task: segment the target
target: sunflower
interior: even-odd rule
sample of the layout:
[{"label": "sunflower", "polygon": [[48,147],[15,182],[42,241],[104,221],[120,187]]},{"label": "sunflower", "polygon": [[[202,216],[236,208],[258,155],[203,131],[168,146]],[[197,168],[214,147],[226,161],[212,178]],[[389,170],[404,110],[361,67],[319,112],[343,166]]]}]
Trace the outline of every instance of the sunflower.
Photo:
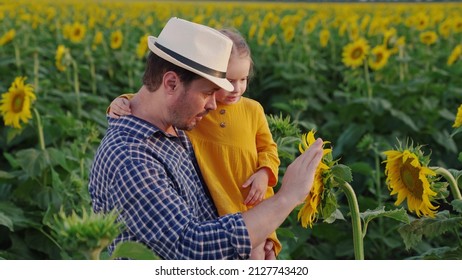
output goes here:
[{"label": "sunflower", "polygon": [[453,30],[456,34],[462,32],[462,17],[459,16],[459,17],[454,18],[452,23],[453,25]]},{"label": "sunflower", "polygon": [[294,38],[295,34],[295,28],[292,26],[288,26],[284,28],[283,32],[283,36],[286,43],[290,43]]},{"label": "sunflower", "polygon": [[459,58],[460,60],[460,58],[462,54],[462,44],[458,44],[452,51],[449,57],[448,56],[447,65],[449,66],[453,65]]},{"label": "sunflower", "polygon": [[72,24],[68,30],[69,33],[68,34],[70,41],[74,43],[79,43],[83,40],[85,36],[86,28],[84,25],[79,22],[76,22]]},{"label": "sunflower", "polygon": [[376,71],[381,69],[387,64],[390,54],[390,53],[384,45],[378,45],[371,50],[371,54],[369,57],[368,61],[370,68]]},{"label": "sunflower", "polygon": [[306,20],[304,26],[303,30],[303,34],[309,34],[313,32],[316,27],[318,22],[317,18],[311,18],[313,19]]},{"label": "sunflower", "polygon": [[139,41],[136,52],[138,58],[140,58],[140,59],[144,57],[147,51],[148,41],[148,36],[146,35],[144,36],[142,36]]},{"label": "sunflower", "polygon": [[267,40],[266,44],[268,47],[272,46],[275,42],[277,38],[276,35],[277,34],[272,34]]},{"label": "sunflower", "polygon": [[63,45],[59,45],[56,51],[55,60],[55,64],[58,70],[62,72],[64,72],[68,63],[68,60],[66,56],[68,56],[70,50]]},{"label": "sunflower", "polygon": [[389,47],[393,45],[396,40],[397,34],[397,32],[395,28],[391,28],[384,31],[383,36],[384,36],[383,41],[383,45],[387,47]]},{"label": "sunflower", "polygon": [[453,126],[455,128],[461,127],[462,125],[462,104],[461,104],[458,109],[458,110]]},{"label": "sunflower", "polygon": [[322,29],[319,34],[319,37],[320,43],[322,47],[326,47],[329,41],[330,37],[330,33],[328,29]]},{"label": "sunflower", "polygon": [[121,31],[119,30],[112,32],[110,38],[110,47],[113,49],[118,49],[121,47],[123,40],[123,35]]},{"label": "sunflower", "polygon": [[406,198],[409,211],[415,212],[418,217],[422,216],[434,217],[436,212],[437,206],[432,205],[432,200],[437,194],[431,187],[432,176],[436,176],[436,173],[427,166],[428,159],[424,157],[419,146],[415,148],[411,147],[406,149],[390,150],[384,152],[387,158],[384,162],[386,163],[385,174],[387,177],[386,182],[390,191],[390,195],[397,195],[397,199],[394,205],[400,205]]},{"label": "sunflower", "polygon": [[448,19],[447,19],[440,24],[438,28],[439,33],[442,37],[448,39],[451,34],[452,26],[452,21]]},{"label": "sunflower", "polygon": [[406,43],[405,38],[404,36],[400,36],[394,43],[393,47],[394,48],[390,49],[390,54],[394,54],[398,53],[400,49],[404,48],[404,47]]},{"label": "sunflower", "polygon": [[423,44],[427,45],[431,45],[435,43],[437,43],[436,42],[438,38],[437,34],[433,31],[425,31],[427,32],[422,32],[420,35],[420,40]]},{"label": "sunflower", "polygon": [[4,124],[7,126],[12,126],[16,128],[21,128],[20,121],[27,123],[32,118],[30,106],[32,101],[36,99],[33,89],[32,85],[28,84],[24,84],[26,77],[16,77],[14,81],[8,91],[8,92],[2,94],[2,98],[0,102],[0,112],[4,119]]},{"label": "sunflower", "polygon": [[100,45],[103,41],[103,33],[101,31],[97,31],[94,36],[92,45],[92,49],[95,50],[99,44]]},{"label": "sunflower", "polygon": [[[311,229],[313,224],[316,221],[324,191],[325,187],[324,180],[325,172],[329,170],[329,166],[325,162],[324,156],[332,152],[332,149],[323,149],[323,158],[317,168],[315,175],[314,181],[311,190],[298,214],[298,220],[300,220],[303,227],[310,226]],[[302,135],[302,141],[299,145],[299,149],[301,153],[307,150],[316,140],[314,136],[315,132],[316,131],[312,130],[306,134]],[[329,142],[324,141],[323,145],[329,143]]]},{"label": "sunflower", "polygon": [[15,29],[10,29],[9,31],[5,33],[1,38],[0,36],[0,46],[2,46],[12,41],[14,38],[16,34],[16,33]]},{"label": "sunflower", "polygon": [[365,59],[369,51],[370,46],[369,48],[368,42],[363,38],[361,38],[351,43],[346,45],[343,49],[342,56],[342,62],[347,66],[352,68],[356,68],[363,64],[363,62]]},{"label": "sunflower", "polygon": [[414,19],[415,21],[415,28],[420,31],[421,31],[427,28],[428,24],[429,26],[430,19],[428,15],[422,12],[418,14],[417,14]]}]

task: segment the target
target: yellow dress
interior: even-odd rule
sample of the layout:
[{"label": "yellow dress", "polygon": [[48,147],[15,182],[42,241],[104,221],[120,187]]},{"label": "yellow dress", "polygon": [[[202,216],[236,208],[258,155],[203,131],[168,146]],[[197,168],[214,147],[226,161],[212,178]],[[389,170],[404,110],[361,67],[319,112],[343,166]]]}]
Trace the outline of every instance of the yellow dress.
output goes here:
[{"label": "yellow dress", "polygon": [[[251,187],[242,188],[243,183],[260,168],[266,167],[271,171],[265,198],[275,195],[272,187],[278,183],[278,169],[280,162],[277,150],[277,146],[272,137],[263,108],[257,101],[242,96],[236,104],[226,105],[217,103],[217,109],[209,112],[191,131],[186,132],[192,143],[201,173],[220,216],[227,214],[246,211],[250,208],[243,203]],[[277,237],[275,231],[268,237],[273,241],[276,255],[281,251],[282,246]],[[126,94],[119,96],[129,99],[135,94]]]},{"label": "yellow dress", "polygon": [[[265,198],[272,196],[274,192],[272,187],[276,185],[278,178],[278,169],[280,162],[277,151],[277,146],[271,135],[263,108],[257,101],[248,98],[242,97],[236,104],[226,105],[217,103],[217,109],[210,112],[192,130],[187,132],[194,148],[195,154],[205,182],[220,216],[227,214],[245,211],[250,208],[243,203],[251,187],[242,188],[243,183],[260,168],[267,167],[271,171]],[[274,232],[269,238],[274,241],[276,254],[280,253],[281,245]]]}]

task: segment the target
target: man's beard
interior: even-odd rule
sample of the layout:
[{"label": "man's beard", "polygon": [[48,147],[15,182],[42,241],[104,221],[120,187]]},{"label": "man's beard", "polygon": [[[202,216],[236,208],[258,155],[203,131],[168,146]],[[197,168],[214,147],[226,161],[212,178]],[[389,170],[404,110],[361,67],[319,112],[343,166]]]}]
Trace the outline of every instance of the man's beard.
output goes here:
[{"label": "man's beard", "polygon": [[197,124],[199,120],[196,119],[196,117],[203,117],[207,115],[209,110],[206,110],[194,116],[194,118],[191,118],[189,112],[190,112],[190,108],[189,104],[186,100],[189,93],[185,91],[180,95],[181,101],[177,101],[171,111],[171,122],[174,127],[178,129],[183,130],[189,131],[193,129]]}]

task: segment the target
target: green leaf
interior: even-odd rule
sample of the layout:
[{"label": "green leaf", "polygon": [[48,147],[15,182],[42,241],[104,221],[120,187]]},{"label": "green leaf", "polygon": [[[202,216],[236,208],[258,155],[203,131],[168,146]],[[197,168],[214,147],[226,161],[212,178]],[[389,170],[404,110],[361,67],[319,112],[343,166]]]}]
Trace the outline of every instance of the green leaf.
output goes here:
[{"label": "green leaf", "polygon": [[363,175],[367,175],[371,174],[374,170],[369,163],[363,162],[357,162],[349,164],[350,169],[351,167],[352,172],[355,172]]},{"label": "green leaf", "polygon": [[454,153],[457,152],[457,145],[453,139],[451,138],[450,137],[449,133],[445,130],[441,130],[443,131],[436,131],[432,133],[432,137],[436,142],[447,150]]},{"label": "green leaf", "polygon": [[408,115],[398,110],[394,109],[390,109],[390,111],[391,115],[402,121],[404,123],[410,128],[415,131],[417,131],[419,130],[417,126],[415,124],[411,117]]},{"label": "green leaf", "polygon": [[279,237],[284,237],[289,239],[293,239],[296,240],[297,238],[293,231],[291,229],[287,228],[285,228],[279,227],[276,231],[276,232]]},{"label": "green leaf", "polygon": [[369,223],[372,220],[379,217],[386,217],[391,218],[404,223],[408,224],[410,223],[409,218],[405,209],[403,208],[396,209],[390,210],[385,210],[385,209],[384,205],[383,207],[379,207],[373,210],[369,210],[369,209],[362,213],[360,213],[360,217],[364,220],[365,223]]},{"label": "green leaf", "polygon": [[422,236],[429,238],[433,238],[451,230],[457,230],[462,227],[462,217],[457,217],[451,218],[448,211],[442,211],[437,214],[434,218],[428,218],[426,217],[418,219],[412,222],[408,225],[404,225],[398,229],[399,232],[402,237],[407,250],[408,249],[416,245],[422,240]]},{"label": "green leaf", "polygon": [[461,127],[457,127],[459,128],[453,130],[453,131],[450,135],[451,138],[455,136],[457,134],[462,132],[462,125]]},{"label": "green leaf", "polygon": [[322,199],[322,204],[321,215],[324,220],[328,220],[332,222],[335,221],[334,217],[336,216],[332,217],[335,212],[338,208],[337,200],[335,194],[327,188],[325,192],[326,197]]},{"label": "green leaf", "polygon": [[23,210],[14,204],[10,202],[0,202],[0,224],[5,226],[11,231],[17,230],[18,228],[37,225],[36,223],[29,219],[24,216]]},{"label": "green leaf", "polygon": [[353,181],[351,170],[348,166],[341,164],[336,164],[338,165],[334,165],[331,169],[331,171],[334,177],[334,180],[339,183],[347,182],[349,183]]},{"label": "green leaf", "polygon": [[337,220],[345,220],[344,216],[343,215],[339,209],[335,209],[335,211],[331,213],[332,214],[328,217],[324,219],[324,222],[331,224]]},{"label": "green leaf", "polygon": [[32,149],[28,149],[22,150],[16,153],[16,158],[18,163],[25,172],[26,172],[29,177],[33,178],[38,177],[45,168],[46,168],[48,160],[48,155],[46,151],[42,151],[37,149]]},{"label": "green leaf", "polygon": [[448,170],[454,178],[456,182],[460,179],[458,178],[462,178],[462,170],[450,169],[448,169]]},{"label": "green leaf", "polygon": [[4,171],[0,170],[0,179],[12,179],[16,177],[11,173]]},{"label": "green leaf", "polygon": [[129,241],[127,242],[119,243],[116,247],[111,257],[113,259],[120,258],[124,258],[140,260],[157,260],[161,259],[153,252],[144,245],[137,242]]},{"label": "green leaf", "polygon": [[451,205],[453,206],[453,209],[459,213],[462,213],[462,200],[460,199],[453,199],[455,200],[451,201]]},{"label": "green leaf", "polygon": [[0,225],[6,226],[12,233],[14,230],[13,225],[13,221],[7,216],[2,212],[0,212]]},{"label": "green leaf", "polygon": [[67,162],[66,157],[66,153],[65,153],[61,150],[53,148],[48,148],[50,149],[47,149],[50,156],[51,161],[53,164],[57,164],[62,167],[66,170],[70,172],[72,171]]}]

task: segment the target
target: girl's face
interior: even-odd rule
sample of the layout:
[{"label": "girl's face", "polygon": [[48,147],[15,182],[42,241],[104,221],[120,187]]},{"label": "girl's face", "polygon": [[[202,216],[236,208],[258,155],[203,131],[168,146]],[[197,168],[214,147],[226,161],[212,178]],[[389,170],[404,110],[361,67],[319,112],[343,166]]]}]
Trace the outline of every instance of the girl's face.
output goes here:
[{"label": "girl's face", "polygon": [[233,104],[238,102],[246,90],[248,81],[248,77],[250,68],[250,61],[248,57],[240,57],[232,53],[228,66],[227,71],[227,78],[231,83],[234,87],[234,90],[230,92],[221,89],[215,93],[216,101],[222,104],[228,105]]}]

